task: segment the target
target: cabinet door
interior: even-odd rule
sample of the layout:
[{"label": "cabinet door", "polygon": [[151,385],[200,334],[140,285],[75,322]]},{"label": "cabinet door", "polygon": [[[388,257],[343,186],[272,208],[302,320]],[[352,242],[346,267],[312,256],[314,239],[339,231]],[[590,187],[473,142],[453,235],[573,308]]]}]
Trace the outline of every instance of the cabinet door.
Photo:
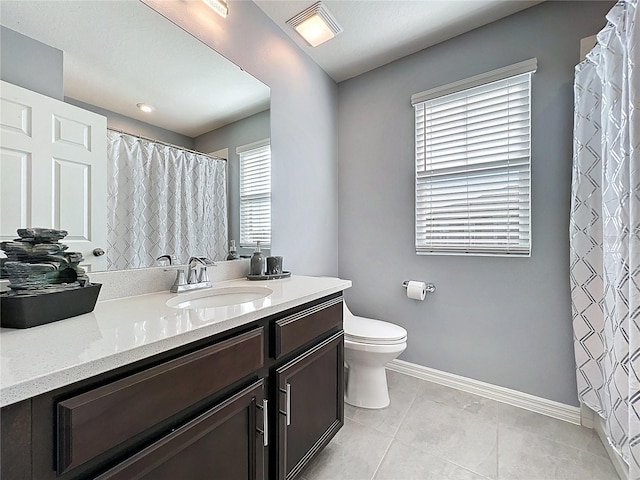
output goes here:
[{"label": "cabinet door", "polygon": [[0,411],[0,437],[2,441],[0,447],[0,478],[15,480],[28,480],[32,478],[32,443],[31,439],[32,421],[32,403],[30,398],[4,407]]},{"label": "cabinet door", "polygon": [[344,374],[343,359],[344,351],[343,332],[339,332],[276,370],[276,383],[278,390],[278,467],[278,480],[288,480],[296,478],[304,468],[341,428],[344,420]]},{"label": "cabinet door", "polygon": [[175,480],[179,479],[200,480],[222,479],[247,480],[264,480],[264,451],[266,442],[263,435],[264,415],[264,382],[260,380],[227,400],[209,410],[185,425],[100,476],[95,480]]}]

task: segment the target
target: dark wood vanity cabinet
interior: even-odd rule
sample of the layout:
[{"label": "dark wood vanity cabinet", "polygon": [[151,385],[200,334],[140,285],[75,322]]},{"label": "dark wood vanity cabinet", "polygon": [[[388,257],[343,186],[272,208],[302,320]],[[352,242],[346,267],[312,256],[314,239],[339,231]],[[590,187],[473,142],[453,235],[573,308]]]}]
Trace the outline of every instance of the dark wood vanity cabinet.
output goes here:
[{"label": "dark wood vanity cabinet", "polygon": [[337,293],[329,296],[138,363],[3,408],[0,421],[2,456],[0,478],[15,480],[73,480],[88,479],[111,480],[211,480],[291,480],[301,477],[301,472],[343,425],[343,360],[342,295]]},{"label": "dark wood vanity cabinet", "polygon": [[339,332],[290,361],[276,370],[275,378],[278,394],[277,462],[277,480],[288,480],[296,478],[299,474],[338,431],[343,424],[344,405],[343,376],[343,334]]}]

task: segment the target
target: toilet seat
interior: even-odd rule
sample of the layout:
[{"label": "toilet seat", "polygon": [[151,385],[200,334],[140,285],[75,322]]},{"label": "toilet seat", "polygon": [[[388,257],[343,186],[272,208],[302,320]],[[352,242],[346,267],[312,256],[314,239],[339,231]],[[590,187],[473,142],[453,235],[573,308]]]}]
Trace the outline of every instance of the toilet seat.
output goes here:
[{"label": "toilet seat", "polygon": [[345,316],[343,322],[343,326],[345,334],[345,340],[363,344],[376,345],[396,345],[405,343],[407,339],[407,331],[403,328],[394,324],[378,320],[368,318],[353,316]]}]

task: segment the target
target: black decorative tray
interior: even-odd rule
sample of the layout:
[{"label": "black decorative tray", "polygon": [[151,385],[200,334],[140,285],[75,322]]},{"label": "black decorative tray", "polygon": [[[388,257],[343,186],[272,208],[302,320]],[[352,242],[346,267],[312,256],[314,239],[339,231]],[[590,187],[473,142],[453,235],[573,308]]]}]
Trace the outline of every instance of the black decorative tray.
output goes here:
[{"label": "black decorative tray", "polygon": [[11,328],[27,328],[53,322],[93,311],[101,288],[101,284],[91,284],[90,286],[69,290],[26,296],[13,296],[4,294],[0,295],[0,326]]},{"label": "black decorative tray", "polygon": [[288,278],[291,276],[291,272],[287,272],[285,271],[280,274],[264,275],[248,275],[245,277],[249,280],[257,281],[262,280],[272,280]]}]

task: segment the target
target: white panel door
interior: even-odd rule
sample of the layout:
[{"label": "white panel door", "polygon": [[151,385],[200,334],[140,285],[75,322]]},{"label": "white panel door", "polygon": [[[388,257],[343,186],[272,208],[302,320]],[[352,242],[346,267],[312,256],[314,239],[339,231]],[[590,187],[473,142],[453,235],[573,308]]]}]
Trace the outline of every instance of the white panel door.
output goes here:
[{"label": "white panel door", "polygon": [[106,249],[107,220],[106,193],[107,154],[106,117],[5,82],[0,82],[0,240],[16,239],[16,228],[35,227],[53,228],[67,230],[69,234],[63,241],[71,251],[81,252],[86,260],[82,265],[89,271],[106,270],[106,255],[96,256],[92,252],[97,248]]}]

